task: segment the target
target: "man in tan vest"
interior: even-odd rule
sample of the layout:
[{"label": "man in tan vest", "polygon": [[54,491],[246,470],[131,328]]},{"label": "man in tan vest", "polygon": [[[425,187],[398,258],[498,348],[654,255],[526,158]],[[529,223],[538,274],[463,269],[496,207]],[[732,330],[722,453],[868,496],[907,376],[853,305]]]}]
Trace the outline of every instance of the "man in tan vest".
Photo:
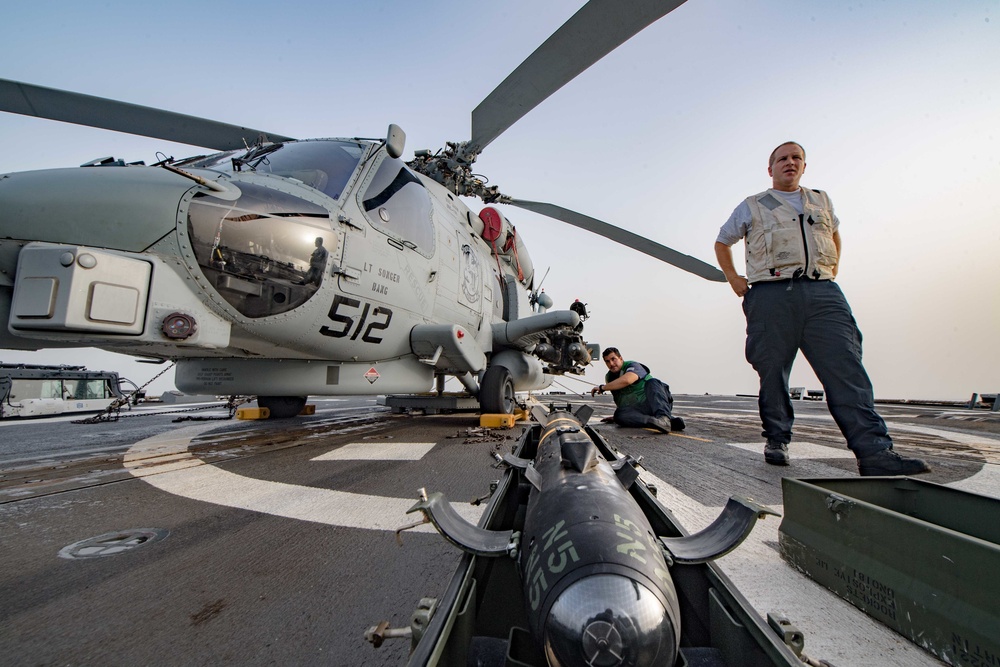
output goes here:
[{"label": "man in tan vest", "polygon": [[[788,447],[794,418],[787,381],[797,352],[801,350],[823,384],[829,409],[857,460],[860,475],[913,475],[931,470],[922,459],[903,458],[895,452],[884,421],[875,410],[872,384],[862,364],[862,337],[844,295],[834,281],[838,269],[841,246],[838,221],[827,193],[798,186],[806,167],[805,150],[795,142],[785,142],[772,151],[768,166],[773,188],[742,201],[721,229],[715,245],[717,260],[735,294],[742,298],[747,322],[746,358],[760,376],[759,411],[767,441],[763,452],[767,464],[789,465]],[[746,277],[736,272],[731,246],[742,239],[745,243]]]}]

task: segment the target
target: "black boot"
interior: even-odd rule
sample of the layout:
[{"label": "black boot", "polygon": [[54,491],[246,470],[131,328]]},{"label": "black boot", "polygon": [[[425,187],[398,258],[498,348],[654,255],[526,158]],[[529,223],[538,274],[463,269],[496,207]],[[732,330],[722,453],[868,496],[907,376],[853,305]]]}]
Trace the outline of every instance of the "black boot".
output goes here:
[{"label": "black boot", "polygon": [[786,443],[780,443],[772,440],[768,440],[764,450],[764,456],[765,460],[768,464],[784,466],[789,465],[788,447]]},{"label": "black boot", "polygon": [[671,424],[669,419],[665,417],[649,417],[647,421],[647,425],[663,433],[669,434],[671,431]]},{"label": "black boot", "polygon": [[932,471],[929,465],[921,459],[915,458],[903,458],[890,447],[875,453],[858,459],[859,472],[861,476],[892,476],[921,474]]}]

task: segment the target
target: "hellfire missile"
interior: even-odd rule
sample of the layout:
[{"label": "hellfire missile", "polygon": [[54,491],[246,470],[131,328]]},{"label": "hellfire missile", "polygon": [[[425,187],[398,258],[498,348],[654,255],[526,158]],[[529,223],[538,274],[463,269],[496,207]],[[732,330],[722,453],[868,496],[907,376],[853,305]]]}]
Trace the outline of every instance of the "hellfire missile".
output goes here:
[{"label": "hellfire missile", "polygon": [[674,664],[680,635],[680,614],[675,590],[662,550],[649,523],[573,414],[555,412],[544,426],[533,466],[537,480],[530,492],[519,557],[519,568],[533,636],[541,645],[550,665],[633,665]]},{"label": "hellfire missile", "polygon": [[441,494],[426,495],[409,512],[420,511],[449,541],[470,553],[485,556],[508,556],[516,560],[530,633],[548,664],[554,667],[589,665],[604,667],[676,664],[681,636],[681,613],[670,569],[677,565],[705,562],[729,552],[746,537],[759,515],[773,512],[748,500],[732,499],[716,522],[696,535],[673,538],[658,536],[629,491],[639,474],[631,457],[609,460],[602,456],[585,425],[593,409],[581,405],[574,414],[566,409],[548,412],[539,405],[531,414],[542,425],[533,459],[505,455],[502,462],[520,472],[530,489],[522,524],[504,532],[474,527],[459,516]]}]

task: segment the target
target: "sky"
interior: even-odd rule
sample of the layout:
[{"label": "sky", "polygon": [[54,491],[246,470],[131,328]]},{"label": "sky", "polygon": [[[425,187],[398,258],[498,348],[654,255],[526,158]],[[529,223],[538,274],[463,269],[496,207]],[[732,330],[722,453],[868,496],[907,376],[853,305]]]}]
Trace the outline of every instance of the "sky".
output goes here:
[{"label": "sky", "polygon": [[[878,398],[967,400],[973,392],[1000,392],[1000,91],[1000,0],[820,2],[806,1],[690,0],[598,62],[515,124],[489,146],[475,167],[508,195],[575,209],[715,264],[713,246],[719,228],[742,198],[770,187],[766,159],[775,145],[794,139],[808,151],[803,186],[827,190],[840,220],[843,252],[838,279],[864,335],[864,359]],[[406,160],[418,149],[469,139],[471,110],[582,4],[581,0],[470,2],[456,0],[284,2],[42,2],[11,2],[0,27],[0,77],[146,105],[299,137],[383,137],[390,122],[407,132]],[[647,365],[678,394],[756,394],[758,377],[744,359],[745,323],[739,301],[727,284],[709,282],[563,223],[510,207],[503,209],[522,237],[557,309],[579,299],[589,305],[586,337]],[[157,151],[178,157],[205,152],[167,142],[0,113],[0,173],[75,166],[105,155],[154,163]],[[3,352],[3,362],[69,363],[116,371],[142,385],[163,369],[95,350]],[[791,386],[821,387],[801,356],[792,373]],[[559,381],[572,392],[601,381],[605,368],[598,361],[583,381]],[[149,386],[152,394],[173,388],[170,371]]]}]

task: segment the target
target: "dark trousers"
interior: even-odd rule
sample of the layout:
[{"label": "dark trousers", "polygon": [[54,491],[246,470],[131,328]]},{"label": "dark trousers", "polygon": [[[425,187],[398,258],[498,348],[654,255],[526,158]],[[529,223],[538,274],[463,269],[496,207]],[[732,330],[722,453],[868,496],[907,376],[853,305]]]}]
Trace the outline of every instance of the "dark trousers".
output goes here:
[{"label": "dark trousers", "polygon": [[668,385],[655,378],[646,379],[644,388],[645,394],[645,400],[633,405],[616,408],[613,419],[617,425],[629,427],[643,427],[647,425],[650,417],[664,417],[668,419],[672,416],[673,399]]},{"label": "dark trousers", "polygon": [[875,410],[872,384],[862,364],[862,337],[850,308],[839,286],[831,281],[796,280],[755,283],[744,297],[743,306],[747,319],[746,358],[760,376],[759,410],[766,438],[781,443],[791,442],[794,416],[789,394],[788,379],[797,351],[801,350],[822,384],[830,412],[855,455],[860,458],[892,446],[885,423]]}]

